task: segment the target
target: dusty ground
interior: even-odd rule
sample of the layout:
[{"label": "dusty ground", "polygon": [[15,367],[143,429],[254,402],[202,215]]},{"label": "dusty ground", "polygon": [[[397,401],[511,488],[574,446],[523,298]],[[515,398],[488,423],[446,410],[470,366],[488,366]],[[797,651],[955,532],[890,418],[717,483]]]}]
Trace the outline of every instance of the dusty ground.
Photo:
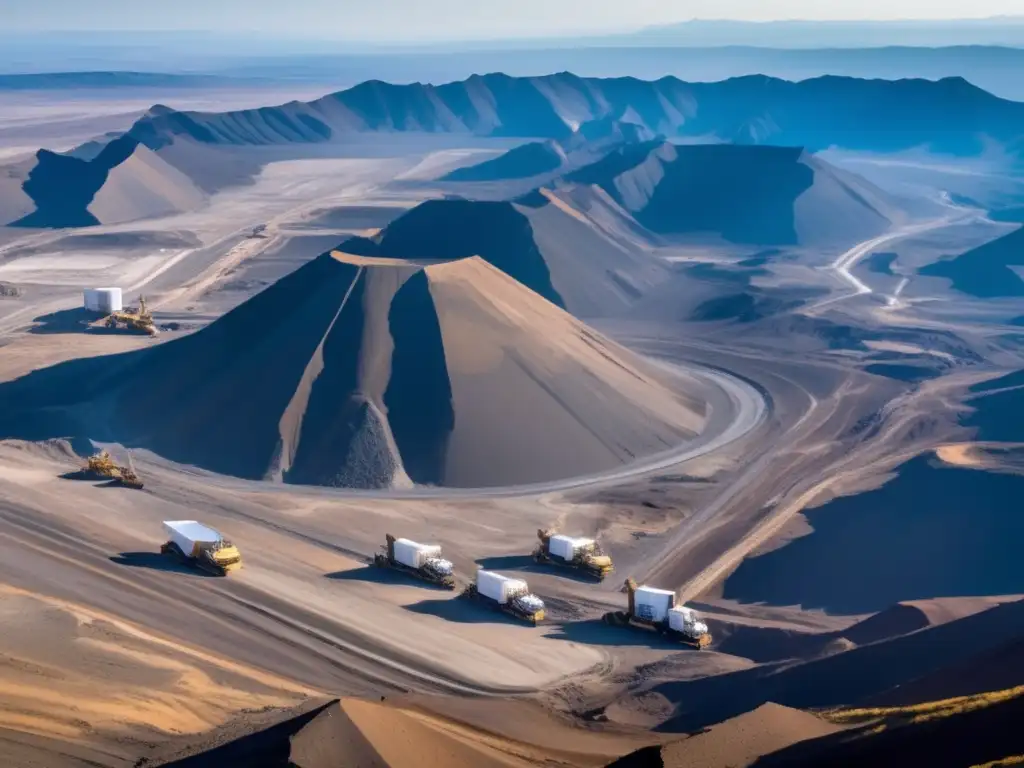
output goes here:
[{"label": "dusty ground", "polygon": [[[794,252],[739,286],[787,296],[794,285],[812,286],[827,305],[814,317],[770,312],[745,325],[693,321],[688,310],[738,288],[688,271],[697,261],[730,272],[755,253],[672,244],[663,253],[678,279],[635,318],[594,323],[597,328],[634,351],[671,364],[724,371],[747,382],[769,406],[758,420],[708,450],[635,474],[594,479],[571,488],[493,493],[360,494],[227,479],[138,451],[132,459],[147,484],[141,492],[70,479],[90,446],[62,441],[26,443],[9,434],[0,445],[0,616],[15,629],[0,640],[0,742],[125,766],[140,755],[184,755],[200,733],[221,726],[245,730],[275,711],[339,696],[441,694],[416,703],[432,717],[451,718],[503,737],[499,764],[519,765],[535,756],[509,756],[509,745],[543,733],[552,743],[588,727],[563,762],[597,766],[654,738],[642,729],[686,730],[693,721],[684,701],[693,690],[757,704],[758,682],[776,663],[844,658],[870,644],[957,623],[931,620],[863,630],[871,615],[780,603],[755,604],[726,588],[736,568],[815,534],[805,512],[832,499],[878,488],[905,460],[927,453],[949,464],[981,470],[1005,465],[1011,450],[978,443],[959,424],[966,388],[1022,364],[1017,343],[1003,338],[1012,303],[997,316],[968,299],[949,300],[941,281],[875,282],[868,262]],[[433,191],[426,178],[496,149],[405,139],[367,139],[347,157],[291,159],[270,164],[255,185],[220,194],[206,210],[142,224],[94,228],[83,242],[72,232],[0,232],[0,281],[19,286],[21,296],[0,299],[0,382],[69,359],[143,348],[200,327],[351,234],[370,234]],[[550,621],[537,628],[522,626],[444,593],[374,570],[366,564],[388,533],[441,543],[465,584],[478,564],[524,575],[548,604]],[[620,579],[628,576],[678,590],[705,614],[717,640],[712,652],[692,653],[647,634],[605,627],[600,614],[624,605]],[[199,518],[228,533],[245,554],[244,570],[222,581],[170,566],[158,554],[162,519]],[[530,559],[538,528],[552,526],[599,536],[618,566],[614,579],[599,585],[537,568]],[[156,339],[96,333],[77,309],[82,286],[112,283],[149,296],[165,331]],[[900,241],[908,264],[995,237],[1000,228],[976,222],[939,227]],[[869,370],[893,357],[927,367],[930,377],[920,382]],[[950,608],[957,620],[991,614],[1000,606],[985,602]],[[554,709],[576,717],[527,728]],[[364,724],[374,720],[364,704],[352,704],[350,715]],[[721,393],[719,419],[740,409]],[[851,291],[850,274],[869,286],[868,293]],[[685,689],[711,680],[737,687]]]}]

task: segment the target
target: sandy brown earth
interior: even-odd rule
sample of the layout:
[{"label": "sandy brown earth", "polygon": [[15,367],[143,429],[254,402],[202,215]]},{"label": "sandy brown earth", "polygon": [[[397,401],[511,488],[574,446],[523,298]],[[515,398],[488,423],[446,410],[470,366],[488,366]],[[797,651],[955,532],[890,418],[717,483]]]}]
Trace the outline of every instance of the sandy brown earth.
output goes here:
[{"label": "sandy brown earth", "polygon": [[688,768],[692,766],[750,766],[761,757],[797,743],[838,732],[840,728],[810,714],[773,704],[765,704],[752,711],[714,726],[700,733],[661,747],[650,747],[643,753],[631,755],[611,765],[626,768],[631,765],[655,765],[655,759],[659,757],[664,768]]},{"label": "sandy brown earth", "polygon": [[[999,557],[984,581],[933,581],[953,547],[995,552],[993,542],[965,537],[964,517],[937,517],[929,528],[939,545],[914,563],[927,580],[863,581],[868,610],[840,608],[828,601],[863,573],[824,569],[798,593],[804,547],[828,551],[830,505],[892,491],[913,460],[930,472],[964,472],[978,483],[1016,481],[1016,446],[994,427],[1014,423],[1011,384],[987,395],[971,391],[1022,366],[1009,303],[997,312],[947,291],[948,286],[914,279],[893,305],[857,257],[835,263],[800,248],[772,255],[708,245],[660,246],[605,195],[558,192],[541,207],[516,206],[536,234],[556,292],[596,315],[586,327],[477,258],[444,264],[327,256],[325,261],[366,275],[361,338],[371,341],[350,367],[368,393],[379,393],[397,376],[384,351],[398,347],[383,305],[415,278],[435,315],[456,418],[444,466],[474,487],[498,460],[535,468],[559,454],[561,481],[592,466],[579,441],[562,440],[573,429],[618,466],[562,485],[450,489],[398,486],[381,493],[284,484],[272,477],[232,478],[164,450],[132,449],[130,458],[146,484],[141,492],[72,478],[104,430],[68,429],[55,410],[91,388],[103,396],[119,382],[85,373],[97,358],[144,353],[149,361],[217,332],[217,318],[353,235],[371,236],[437,190],[429,180],[479,153],[406,138],[351,149],[367,157],[285,159],[265,165],[252,186],[216,194],[206,207],[151,222],[96,227],[100,241],[67,240],[81,233],[0,231],[0,278],[21,294],[0,300],[0,391],[39,398],[53,394],[11,381],[60,371],[64,399],[38,412],[31,426],[0,410],[0,615],[14,628],[0,639],[0,746],[30,765],[219,764],[216,750],[239,738],[273,739],[301,765],[604,765],[632,751],[694,733],[663,751],[681,764],[741,765],[835,730],[812,712],[866,702],[947,695],[940,681],[976,653],[959,674],[994,686],[1024,628],[1021,591]],[[525,627],[446,592],[368,566],[387,533],[440,543],[464,586],[479,565],[524,576],[549,607],[545,624]],[[715,641],[699,654],[650,633],[605,626],[600,615],[625,606],[620,580],[628,576],[677,590],[707,618]],[[327,455],[331,428],[316,438],[297,414],[315,414],[313,381],[329,384],[330,351],[321,332],[267,423],[274,446],[288,435],[291,457]],[[160,558],[161,520],[198,518],[225,532],[243,551],[244,568],[227,579],[207,578]],[[147,293],[165,330],[156,339],[99,333],[77,309],[81,288],[103,282]],[[534,565],[530,557],[539,527],[596,535],[617,563],[615,576],[600,585]],[[252,396],[298,339],[290,330],[259,366],[240,367],[217,346],[205,363],[234,372],[204,409],[211,441],[233,436],[229,407]],[[199,398],[209,380],[154,366],[147,408],[190,435],[176,407]],[[906,261],[935,256],[944,224],[905,235]],[[255,350],[257,327],[285,327],[276,309],[242,324]],[[982,241],[996,233],[988,225],[959,223],[948,237]],[[625,292],[608,271],[656,263]],[[776,562],[758,585],[776,589],[764,599],[744,573]],[[655,464],[642,462],[652,440],[672,449]],[[592,263],[564,244],[575,238],[593,245]],[[819,308],[807,315],[792,308],[794,297]],[[855,294],[844,268],[870,288]],[[114,441],[107,447],[126,462],[130,451]],[[862,507],[844,513],[854,523],[870,514]],[[273,738],[257,732],[288,719]],[[352,334],[338,334],[329,345],[352,343]],[[1008,503],[990,490],[995,513]],[[694,312],[711,300],[718,312]]]}]

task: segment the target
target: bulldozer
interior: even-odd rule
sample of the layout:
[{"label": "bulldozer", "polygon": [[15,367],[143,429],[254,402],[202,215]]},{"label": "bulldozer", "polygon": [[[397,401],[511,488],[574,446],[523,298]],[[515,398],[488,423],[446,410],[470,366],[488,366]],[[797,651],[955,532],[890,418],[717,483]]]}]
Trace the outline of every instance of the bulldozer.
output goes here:
[{"label": "bulldozer", "polygon": [[597,542],[592,539],[568,537],[548,530],[541,529],[536,532],[541,545],[533,553],[534,561],[575,569],[597,580],[602,580],[614,571],[611,558],[603,552]]},{"label": "bulldozer", "polygon": [[85,473],[93,476],[110,479],[123,486],[135,489],[143,489],[143,484],[134,470],[129,466],[118,465],[105,449],[89,458],[84,469]]},{"label": "bulldozer", "polygon": [[603,622],[613,626],[642,628],[654,631],[701,651],[710,645],[713,640],[706,623],[700,621],[695,611],[683,605],[676,605],[674,592],[645,586],[638,586],[632,578],[627,578],[624,585],[628,603],[627,611],[614,611],[603,615]]},{"label": "bulldozer", "polygon": [[110,313],[105,322],[106,327],[110,329],[121,329],[129,331],[140,332],[155,336],[158,332],[151,313],[148,308],[144,296],[139,296],[139,309],[128,308]]}]

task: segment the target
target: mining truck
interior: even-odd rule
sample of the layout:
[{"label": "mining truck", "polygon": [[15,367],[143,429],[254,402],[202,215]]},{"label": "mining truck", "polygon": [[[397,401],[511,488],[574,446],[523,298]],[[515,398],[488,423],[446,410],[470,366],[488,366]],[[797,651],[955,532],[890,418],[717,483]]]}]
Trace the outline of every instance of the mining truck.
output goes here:
[{"label": "mining truck", "polygon": [[534,553],[534,559],[539,563],[548,563],[577,570],[595,579],[602,580],[614,570],[611,558],[602,551],[595,540],[587,538],[576,538],[539,529],[537,534],[541,544]]},{"label": "mining truck", "polygon": [[386,544],[381,547],[382,551],[374,555],[374,564],[379,567],[390,568],[448,589],[454,589],[456,585],[453,573],[453,564],[441,557],[441,547],[437,545],[426,545],[402,538],[398,539],[387,533]]},{"label": "mining truck", "polygon": [[225,576],[229,573],[241,568],[241,556],[238,548],[215,530],[194,520],[182,520],[178,521],[165,521],[163,525],[169,537],[168,541],[161,546],[160,553],[217,576]]},{"label": "mining truck", "polygon": [[466,597],[477,600],[489,606],[502,611],[520,620],[536,624],[545,618],[544,603],[540,598],[530,592],[526,580],[513,578],[480,568],[477,572],[475,582],[469,585],[463,593]]},{"label": "mining truck", "polygon": [[157,329],[154,323],[152,315],[148,309],[144,296],[139,296],[139,306],[137,310],[130,308],[112,312],[107,318],[105,322],[106,327],[112,329],[120,329],[145,333],[153,336],[157,335]]},{"label": "mining truck", "polygon": [[653,630],[701,651],[712,643],[712,638],[707,625],[699,619],[695,611],[684,606],[675,604],[675,592],[646,586],[638,587],[633,579],[627,579],[625,585],[628,601],[628,608],[626,612],[617,611],[605,614],[603,618],[605,622],[614,626],[633,626]]},{"label": "mining truck", "polygon": [[128,488],[143,489],[143,484],[133,469],[129,466],[118,465],[106,450],[104,450],[88,458],[85,468],[84,473],[100,478],[107,478]]}]

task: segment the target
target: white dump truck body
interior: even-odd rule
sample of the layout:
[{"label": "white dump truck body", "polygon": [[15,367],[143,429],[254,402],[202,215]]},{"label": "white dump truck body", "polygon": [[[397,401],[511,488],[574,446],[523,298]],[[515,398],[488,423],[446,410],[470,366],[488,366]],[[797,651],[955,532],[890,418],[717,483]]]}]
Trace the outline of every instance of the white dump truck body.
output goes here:
[{"label": "white dump truck body", "polygon": [[100,312],[109,314],[123,309],[121,288],[113,287],[104,288],[86,289],[84,292],[84,303],[85,309],[96,312]]},{"label": "white dump truck body", "polygon": [[548,541],[548,552],[552,555],[568,561],[573,560],[573,538],[568,536],[559,534],[550,537]]},{"label": "white dump truck body", "polygon": [[704,622],[700,621],[696,612],[689,608],[684,606],[675,606],[668,611],[668,624],[670,629],[679,632],[688,637],[695,639],[703,635],[708,633],[708,627]]},{"label": "white dump truck body", "polygon": [[404,538],[394,540],[394,557],[397,562],[408,567],[416,569],[422,568],[428,560],[440,560],[441,550],[440,545],[425,545]]},{"label": "white dump truck body", "polygon": [[548,550],[550,554],[571,562],[579,551],[592,547],[595,543],[593,539],[567,536],[559,534],[550,537],[548,541]]},{"label": "white dump truck body", "polygon": [[656,622],[661,622],[665,621],[674,603],[675,595],[673,591],[644,586],[640,586],[634,593],[634,605],[637,618],[645,621]]},{"label": "white dump truck body", "polygon": [[482,595],[503,605],[508,603],[510,599],[518,595],[527,594],[529,590],[525,580],[505,576],[496,572],[479,569],[477,573],[477,591]]},{"label": "white dump truck body", "polygon": [[219,532],[194,520],[182,520],[180,521],[165,521],[163,525],[170,538],[181,550],[185,555],[193,556],[197,544],[210,544],[218,542],[223,538]]}]

